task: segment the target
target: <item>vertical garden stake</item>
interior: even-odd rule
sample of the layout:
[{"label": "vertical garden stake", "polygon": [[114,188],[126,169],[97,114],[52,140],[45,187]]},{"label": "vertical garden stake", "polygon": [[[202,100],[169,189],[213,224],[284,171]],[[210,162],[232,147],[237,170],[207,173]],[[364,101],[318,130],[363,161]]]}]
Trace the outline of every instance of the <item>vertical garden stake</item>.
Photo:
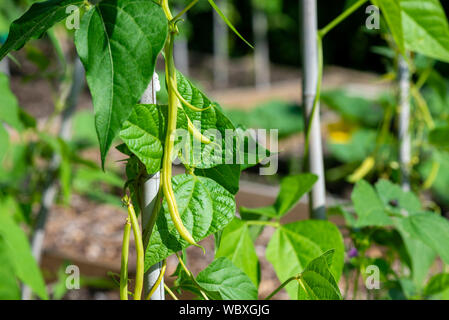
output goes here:
[{"label": "vertical garden stake", "polygon": [[7,57],[4,58],[4,59],[0,61],[0,71],[8,76],[10,75],[9,65],[9,61]]},{"label": "vertical garden stake", "polygon": [[411,160],[411,147],[410,124],[410,73],[407,62],[404,57],[400,54],[398,65],[399,93],[399,115],[398,134],[400,146],[399,153],[399,160],[401,176],[401,185],[404,190],[409,191],[410,189],[409,172],[409,168]]},{"label": "vertical garden stake", "polygon": [[[214,55],[214,84],[216,88],[222,88],[227,87],[229,83],[228,56],[228,29],[217,12],[213,11],[213,33]],[[227,13],[228,0],[222,0],[217,3],[221,3],[222,9],[225,14]]]},{"label": "vertical garden stake", "polygon": [[[42,194],[42,202],[36,219],[36,223],[31,242],[31,247],[32,253],[38,264],[39,264],[41,258],[45,233],[45,226],[48,214],[54,201],[57,191],[57,185],[54,176],[54,172],[59,168],[61,161],[60,155],[55,153],[51,159],[49,179]],[[59,136],[62,140],[67,141],[70,139],[72,125],[72,117],[77,105],[79,96],[84,86],[85,75],[84,68],[78,57],[75,59],[73,77],[70,92],[66,100],[65,108],[61,115],[61,122],[59,130]],[[28,300],[32,299],[32,292],[30,288],[24,285],[22,293],[22,300]]]},{"label": "vertical garden stake", "polygon": [[302,38],[302,66],[303,74],[302,78],[303,86],[303,93],[302,91],[306,128],[310,122],[311,124],[309,140],[308,163],[310,172],[318,176],[318,180],[311,191],[309,197],[309,202],[311,217],[315,219],[326,219],[325,204],[325,188],[320,123],[319,101],[317,102],[315,111],[312,115],[317,88],[318,74],[317,15],[316,4],[316,0],[301,0],[302,26],[301,27]]},{"label": "vertical garden stake", "polygon": [[267,89],[270,85],[270,60],[269,56],[268,35],[268,23],[266,13],[259,9],[254,8],[252,20],[255,39],[254,64],[254,71],[255,83],[256,89]]},{"label": "vertical garden stake", "polygon": [[[154,223],[151,223],[152,219],[153,210],[158,200],[158,195],[160,184],[160,173],[158,172],[147,179],[143,187],[142,194],[143,194],[142,223],[142,233],[144,237],[144,247],[145,251],[149,242],[149,237],[146,236],[148,232],[152,230]],[[152,266],[151,266],[144,276],[144,297],[147,297],[148,294],[157,280],[161,271],[162,266],[162,262],[160,262]],[[160,90],[160,85],[158,77],[155,72],[153,78],[143,95],[141,99],[141,103],[148,104],[156,104],[156,92]],[[164,287],[163,278],[158,287],[151,297],[151,300],[165,300]]]}]

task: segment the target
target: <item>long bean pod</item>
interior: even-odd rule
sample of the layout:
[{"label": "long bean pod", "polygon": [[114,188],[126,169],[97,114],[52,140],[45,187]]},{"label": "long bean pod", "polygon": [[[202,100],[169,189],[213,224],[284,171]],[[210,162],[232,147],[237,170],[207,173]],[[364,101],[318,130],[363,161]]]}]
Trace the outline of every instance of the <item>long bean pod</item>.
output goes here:
[{"label": "long bean pod", "polygon": [[172,155],[174,147],[174,134],[176,130],[177,113],[179,101],[177,96],[173,89],[177,85],[176,72],[174,65],[173,52],[173,33],[170,32],[165,46],[166,74],[168,86],[168,117],[167,130],[164,148],[163,162],[161,176],[163,193],[167,203],[170,215],[175,227],[182,238],[190,244],[200,247],[189,232],[184,225],[180,216],[172,185]]}]

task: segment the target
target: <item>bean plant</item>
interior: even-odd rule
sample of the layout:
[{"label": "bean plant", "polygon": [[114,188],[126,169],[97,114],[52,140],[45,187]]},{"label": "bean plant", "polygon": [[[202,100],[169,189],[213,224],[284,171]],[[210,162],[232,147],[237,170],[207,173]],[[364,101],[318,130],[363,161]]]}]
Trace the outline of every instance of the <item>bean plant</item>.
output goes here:
[{"label": "bean plant", "polygon": [[[40,37],[57,23],[68,17],[68,8],[77,7],[81,20],[74,37],[77,53],[83,64],[93,103],[101,163],[103,170],[111,146],[119,139],[121,143],[115,146],[125,159],[126,169],[122,201],[129,214],[124,222],[120,280],[120,299],[150,299],[164,279],[168,257],[175,255],[178,260],[172,287],[164,286],[167,294],[176,300],[187,290],[199,299],[210,300],[273,298],[284,288],[291,299],[341,299],[347,297],[338,286],[341,277],[347,282],[347,268],[357,269],[356,280],[372,265],[380,267],[385,281],[390,286],[388,295],[377,294],[379,298],[396,298],[399,291],[406,298],[431,297],[442,292],[449,286],[446,273],[437,274],[426,284],[430,268],[437,256],[448,265],[449,222],[422,204],[417,196],[386,180],[380,180],[374,187],[360,177],[352,193],[352,205],[328,208],[326,216],[337,215],[344,217],[344,226],[325,220],[307,220],[284,223],[284,218],[314,185],[319,177],[306,172],[282,178],[276,200],[272,205],[256,208],[236,208],[235,196],[238,191],[241,171],[277,155],[261,145],[245,130],[237,126],[227,117],[218,103],[211,100],[177,69],[174,59],[174,45],[185,14],[201,0],[193,0],[177,14],[173,16],[169,0],[108,0],[98,1],[76,0],[50,0],[33,4],[25,14],[11,24],[7,40],[0,50],[0,59],[4,58],[13,50],[20,50],[30,39]],[[373,4],[379,7],[386,22],[391,48],[396,56],[402,55],[411,66],[414,53],[449,62],[449,27],[439,0],[372,0]],[[254,243],[266,227],[275,229],[266,249],[266,256],[276,273],[281,285],[262,298],[259,293],[260,267]],[[25,236],[9,215],[2,214],[0,226],[0,249],[13,256],[10,246],[27,251]],[[368,0],[353,1],[343,13],[317,32],[319,70],[314,111],[320,98],[323,66],[323,52],[322,39]],[[154,78],[156,61],[159,57],[164,63],[167,104],[144,104],[138,102]],[[215,237],[214,260],[196,275],[189,269],[187,247],[204,252],[201,241],[210,236]],[[29,286],[43,299],[47,298],[42,278],[30,278],[20,264],[12,266],[18,278]],[[145,203],[145,183],[160,174],[160,186],[150,212]],[[135,240],[136,260],[135,278],[131,282],[127,271],[131,231]],[[387,259],[374,261],[365,254],[374,243],[392,250]],[[251,46],[212,0],[208,0],[209,4],[240,39]],[[148,287],[144,280],[153,265],[163,262],[157,280]],[[345,248],[341,228],[346,229],[354,246],[345,262]],[[186,173],[173,175],[173,161],[183,166]],[[305,129],[305,153],[308,151],[310,124]],[[432,135],[441,143],[442,129]],[[399,259],[401,265],[399,272],[392,264]],[[27,264],[37,267],[28,254]],[[353,297],[357,296],[358,283],[355,281]]]}]

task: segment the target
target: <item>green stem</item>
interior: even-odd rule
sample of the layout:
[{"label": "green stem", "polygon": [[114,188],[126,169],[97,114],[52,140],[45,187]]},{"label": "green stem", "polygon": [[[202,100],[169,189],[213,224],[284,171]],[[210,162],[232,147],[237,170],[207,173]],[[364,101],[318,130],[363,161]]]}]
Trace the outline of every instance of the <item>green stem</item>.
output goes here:
[{"label": "green stem", "polygon": [[290,278],[285,281],[270,294],[265,298],[265,300],[269,300],[281,290],[288,284],[292,281],[299,279],[295,276]]},{"label": "green stem", "polygon": [[169,287],[164,283],[164,287],[168,294],[175,300],[179,300]]},{"label": "green stem", "polygon": [[182,11],[175,16],[172,20],[176,22],[179,18],[192,8],[199,0],[194,0],[188,4]]},{"label": "green stem", "polygon": [[142,294],[144,274],[144,251],[142,238],[139,225],[135,211],[133,206],[131,203],[129,197],[125,196],[124,200],[127,204],[128,208],[128,213],[132,228],[135,241],[137,259],[136,257],[136,275],[134,293],[134,300],[140,300]]},{"label": "green stem", "polygon": [[120,300],[128,300],[128,267],[129,245],[130,235],[131,229],[131,225],[128,217],[124,227],[122,247],[121,260],[120,283]]},{"label": "green stem", "polygon": [[188,276],[199,290],[200,293],[205,300],[209,300],[209,299],[201,287],[197,282],[191,271],[190,271],[184,263],[182,259],[179,255],[178,253],[175,253],[181,266]]},{"label": "green stem", "polygon": [[343,21],[355,11],[365,3],[369,0],[359,0],[347,9],[333,20],[327,25],[325,27],[318,31],[319,35],[321,38],[323,37],[335,27]]}]

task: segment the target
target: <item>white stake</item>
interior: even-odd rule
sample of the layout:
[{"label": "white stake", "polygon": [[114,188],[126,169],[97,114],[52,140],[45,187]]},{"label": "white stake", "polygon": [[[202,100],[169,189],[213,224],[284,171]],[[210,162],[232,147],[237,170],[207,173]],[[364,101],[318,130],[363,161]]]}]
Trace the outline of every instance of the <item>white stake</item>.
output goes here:
[{"label": "white stake", "polygon": [[311,212],[311,217],[315,219],[326,219],[325,204],[325,186],[321,136],[320,127],[320,120],[319,103],[318,101],[313,119],[310,119],[316,94],[318,75],[318,59],[317,36],[317,19],[316,0],[301,0],[302,8],[302,26],[301,30],[302,36],[302,57],[303,75],[302,79],[303,85],[303,102],[305,113],[305,118],[306,126],[311,122],[308,157],[309,168],[310,172],[318,176],[318,181],[314,186],[309,196],[309,204]]},{"label": "white stake", "polygon": [[[49,212],[54,202],[55,197],[57,193],[57,185],[52,174],[59,168],[61,162],[61,158],[59,154],[54,154],[51,160],[50,167],[50,179],[47,183],[42,195],[42,202],[37,216],[36,223],[31,242],[31,251],[38,264],[40,263],[42,253],[45,234],[45,226]],[[59,132],[59,137],[65,141],[70,139],[71,133],[72,117],[77,105],[79,96],[84,86],[85,76],[84,68],[79,58],[76,58],[74,66],[74,70],[71,89],[66,101],[66,106],[61,116],[61,122]],[[30,300],[33,296],[31,289],[27,286],[23,286],[22,297],[23,300]]]},{"label": "white stake", "polygon": [[[147,226],[152,215],[160,185],[160,174],[159,172],[148,178],[144,185],[143,196],[144,206],[142,214],[142,232],[144,236],[147,231]],[[150,267],[151,268],[144,274],[144,297],[146,297],[158,278],[162,267],[162,261]],[[160,90],[160,85],[158,77],[155,72],[153,78],[141,99],[141,103],[150,104],[156,104],[156,92]],[[165,300],[164,285],[164,280],[163,278],[158,287],[152,296],[150,300]],[[147,248],[149,239],[144,239],[144,248]],[[154,226],[148,226],[151,228]]]},{"label": "white stake", "polygon": [[255,38],[254,66],[255,85],[257,90],[258,89],[262,90],[270,87],[270,59],[269,55],[268,34],[268,26],[267,17],[265,13],[258,9],[254,8],[252,21]]},{"label": "white stake", "polygon": [[5,57],[4,59],[0,61],[0,71],[8,76],[10,75],[9,62],[9,61],[8,57]]},{"label": "white stake", "polygon": [[410,187],[409,175],[411,158],[411,147],[410,124],[410,72],[406,61],[402,55],[400,55],[398,65],[399,93],[399,113],[398,136],[400,145],[399,150],[399,161],[401,173],[401,185],[404,190],[409,191]]},{"label": "white stake", "polygon": [[[214,55],[214,84],[216,88],[223,88],[228,86],[229,82],[229,72],[228,67],[229,63],[228,50],[228,29],[226,25],[222,20],[220,16],[213,9],[213,33]],[[227,12],[227,0],[220,0],[222,1],[217,1],[217,5],[219,5],[226,16]]]}]

